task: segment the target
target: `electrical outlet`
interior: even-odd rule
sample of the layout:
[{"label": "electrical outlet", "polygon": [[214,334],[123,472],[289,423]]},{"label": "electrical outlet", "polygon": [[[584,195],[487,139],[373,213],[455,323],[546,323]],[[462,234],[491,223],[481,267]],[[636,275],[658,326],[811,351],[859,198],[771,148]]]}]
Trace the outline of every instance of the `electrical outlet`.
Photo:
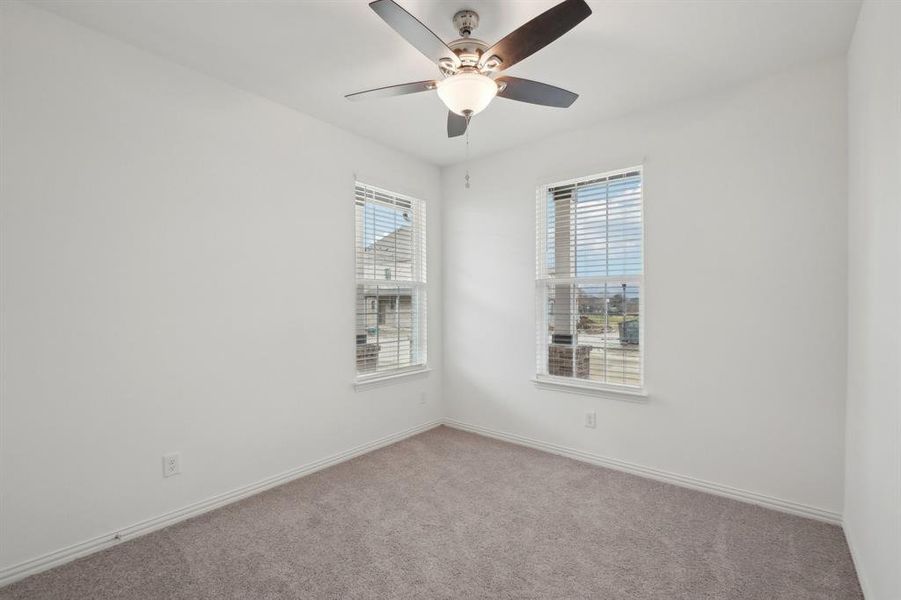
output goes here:
[{"label": "electrical outlet", "polygon": [[180,473],[180,455],[177,453],[171,453],[163,456],[163,477],[169,477]]},{"label": "electrical outlet", "polygon": [[420,405],[425,405],[427,402],[427,396],[426,392],[421,392],[419,402]]},{"label": "electrical outlet", "polygon": [[596,428],[596,411],[590,411],[585,413],[585,427],[590,428]]}]

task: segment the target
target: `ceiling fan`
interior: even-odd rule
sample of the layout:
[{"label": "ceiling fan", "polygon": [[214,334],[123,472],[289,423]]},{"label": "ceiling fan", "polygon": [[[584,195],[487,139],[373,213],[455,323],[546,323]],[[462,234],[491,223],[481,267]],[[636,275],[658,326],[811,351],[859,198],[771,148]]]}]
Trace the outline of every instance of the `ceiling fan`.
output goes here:
[{"label": "ceiling fan", "polygon": [[479,15],[473,10],[461,10],[454,15],[453,22],[462,37],[447,44],[417,19],[392,0],[377,0],[368,4],[387,24],[424,55],[435,62],[443,78],[383,87],[347,95],[348,100],[396,96],[434,90],[449,109],[447,125],[448,138],[465,134],[471,117],[486,108],[495,96],[539,105],[566,108],[576,100],[577,94],[551,85],[515,77],[495,75],[535,53],[560,37],[590,15],[592,11],[584,0],[565,0],[526,23],[490,47],[480,40],[470,37],[479,24]]}]

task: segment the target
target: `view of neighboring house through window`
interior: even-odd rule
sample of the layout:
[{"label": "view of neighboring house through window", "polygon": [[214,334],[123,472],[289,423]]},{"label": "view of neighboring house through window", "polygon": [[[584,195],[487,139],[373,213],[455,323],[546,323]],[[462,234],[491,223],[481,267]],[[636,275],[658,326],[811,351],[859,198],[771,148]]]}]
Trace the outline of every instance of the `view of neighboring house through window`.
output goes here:
[{"label": "view of neighboring house through window", "polygon": [[643,327],[642,318],[643,257],[642,174],[640,167],[540,187],[537,201],[537,227],[538,375],[539,380],[581,380],[584,385],[641,387],[643,383],[642,362]]},{"label": "view of neighboring house through window", "polygon": [[426,364],[426,264],[425,205],[422,201],[357,182],[355,188],[356,256],[356,366],[358,380],[423,368]]}]

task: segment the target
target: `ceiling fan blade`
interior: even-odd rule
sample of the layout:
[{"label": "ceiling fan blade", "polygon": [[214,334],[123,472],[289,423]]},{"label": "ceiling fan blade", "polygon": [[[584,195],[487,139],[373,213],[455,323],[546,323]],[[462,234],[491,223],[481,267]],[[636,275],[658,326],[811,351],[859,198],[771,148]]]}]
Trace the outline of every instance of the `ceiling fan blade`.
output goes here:
[{"label": "ceiling fan blade", "polygon": [[417,19],[392,0],[377,0],[368,4],[383,20],[407,41],[427,57],[434,62],[444,59],[451,61],[455,67],[461,65],[460,59],[438,36]]},{"label": "ceiling fan blade", "polygon": [[461,136],[465,133],[468,123],[468,119],[449,110],[448,114],[447,125],[447,132],[449,138]]},{"label": "ceiling fan blade", "polygon": [[382,87],[349,94],[345,96],[348,100],[355,101],[365,99],[391,97],[415,93],[432,90],[436,88],[437,82],[430,80]]},{"label": "ceiling fan blade", "polygon": [[496,70],[504,70],[526,58],[548,45],[573,28],[593,12],[584,0],[566,0],[536,17],[509,34],[484,52],[479,63],[483,67],[494,55],[502,61]]},{"label": "ceiling fan blade", "polygon": [[570,107],[578,97],[578,94],[550,85],[535,81],[513,77],[503,76],[494,80],[500,83],[506,84],[498,93],[498,97],[545,106],[564,108]]}]

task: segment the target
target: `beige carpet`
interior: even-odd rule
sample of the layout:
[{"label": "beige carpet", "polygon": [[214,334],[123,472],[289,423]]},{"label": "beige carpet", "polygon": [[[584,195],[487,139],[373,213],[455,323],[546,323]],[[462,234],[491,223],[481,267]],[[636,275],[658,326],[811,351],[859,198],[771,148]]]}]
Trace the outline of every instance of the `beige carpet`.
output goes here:
[{"label": "beige carpet", "polygon": [[2,600],[23,599],[202,599],[497,598],[522,599],[862,599],[842,531],[836,527],[584,464],[567,459],[442,427],[232,505],[22,581],[0,590]]}]

